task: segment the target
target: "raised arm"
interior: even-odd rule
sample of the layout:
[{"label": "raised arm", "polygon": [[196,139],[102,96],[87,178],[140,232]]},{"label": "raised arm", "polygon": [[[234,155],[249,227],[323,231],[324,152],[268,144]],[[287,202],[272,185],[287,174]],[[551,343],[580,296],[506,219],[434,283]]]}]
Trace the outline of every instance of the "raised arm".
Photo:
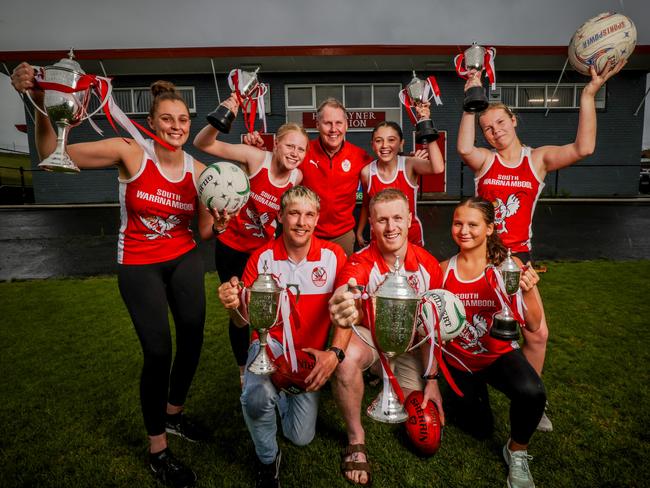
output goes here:
[{"label": "raised arm", "polygon": [[[444,172],[444,159],[436,141],[433,141],[427,144],[426,157],[420,157],[417,151],[414,157],[407,157],[406,162],[407,173],[410,181],[414,183],[417,181],[417,175],[430,174],[439,174]],[[426,103],[416,105],[416,111],[419,119],[430,119],[430,103]]]},{"label": "raised arm", "polygon": [[[134,141],[120,138],[111,138],[97,141],[67,145],[66,150],[70,156],[80,168],[101,168],[119,165],[121,176],[127,177],[135,173],[139,167],[143,151]],[[53,153],[56,147],[56,140],[57,136],[47,116],[36,109],[35,114],[35,140],[39,156],[42,160]],[[27,63],[22,63],[13,70],[11,81],[14,88],[20,93],[30,92],[30,96],[39,107],[43,109],[44,93],[40,90],[34,89],[34,77],[35,73],[33,67]]]},{"label": "raised arm", "polygon": [[[265,151],[257,147],[245,144],[231,144],[217,139],[219,131],[208,123],[197,135],[193,142],[194,146],[203,151],[216,157],[238,162],[246,165],[249,174],[254,173],[263,162],[265,155]],[[239,105],[235,97],[232,95],[221,104],[236,114],[238,110]]]},{"label": "raised arm", "polygon": [[[476,147],[475,142],[476,137],[475,130],[476,122],[474,113],[464,112],[461,119],[457,141],[457,150],[464,163],[472,169],[474,173],[478,173],[490,156],[490,150]],[[465,91],[474,86],[481,86],[481,72],[473,70],[469,73],[464,89]]]},{"label": "raised arm", "polygon": [[544,177],[546,172],[557,170],[571,165],[580,160],[594,153],[596,143],[597,123],[595,100],[595,95],[609,79],[620,71],[627,62],[623,59],[613,68],[608,65],[601,74],[597,74],[593,66],[590,68],[591,80],[582,90],[580,101],[579,119],[575,142],[560,146],[543,146],[533,150],[533,160],[537,167],[542,173],[539,177]]}]

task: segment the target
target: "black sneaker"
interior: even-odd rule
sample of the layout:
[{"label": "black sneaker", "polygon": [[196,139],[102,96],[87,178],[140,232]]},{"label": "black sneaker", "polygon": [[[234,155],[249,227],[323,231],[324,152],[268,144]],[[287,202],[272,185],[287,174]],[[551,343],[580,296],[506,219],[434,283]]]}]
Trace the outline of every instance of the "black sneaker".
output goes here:
[{"label": "black sneaker", "polygon": [[167,448],[162,451],[154,454],[150,454],[149,462],[149,466],[154,476],[160,481],[166,485],[175,488],[186,488],[194,486],[197,479],[196,473],[173,456],[170,450]]},{"label": "black sneaker", "polygon": [[172,434],[177,435],[184,439],[188,440],[192,442],[208,441],[211,439],[211,435],[207,429],[191,421],[182,412],[172,415],[166,414],[166,432]]},{"label": "black sneaker", "polygon": [[281,458],[281,453],[279,450],[276,459],[270,464],[263,464],[258,461],[258,467],[255,488],[280,488],[279,478]]}]

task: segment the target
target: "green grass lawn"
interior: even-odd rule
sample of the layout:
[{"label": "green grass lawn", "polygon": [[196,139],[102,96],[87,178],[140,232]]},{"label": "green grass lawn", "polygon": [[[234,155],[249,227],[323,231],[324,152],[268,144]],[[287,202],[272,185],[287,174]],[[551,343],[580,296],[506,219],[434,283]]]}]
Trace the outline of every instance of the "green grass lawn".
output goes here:
[{"label": "green grass lawn", "polygon": [[[0,399],[0,487],[158,487],[145,468],[146,440],[139,407],[138,382],[141,359],[139,345],[113,277],[0,283]],[[650,408],[649,381],[650,348],[648,284],[650,261],[551,263],[540,285],[551,331],[544,377],[555,431],[534,434],[529,453],[535,457],[530,466],[539,487],[647,486],[650,482]],[[171,448],[199,473],[199,487],[252,486],[254,451],[239,406],[239,380],[228,342],[226,316],[215,298],[217,275],[206,275],[209,304],[203,355],[187,404],[188,411],[215,431],[216,442],[202,446],[171,438]],[[474,487],[505,486],[506,468],[501,457],[501,448],[508,436],[507,403],[500,393],[492,395],[497,430],[491,440],[478,442],[451,425],[446,427],[442,449],[432,458],[420,458],[408,448],[403,426],[385,425],[364,418],[376,487]],[[286,487],[348,486],[339,473],[339,449],[343,445],[345,429],[328,387],[323,393],[316,440],[301,449],[283,441],[282,485]],[[379,386],[367,388],[366,403],[377,394]]]},{"label": "green grass lawn", "polygon": [[31,164],[29,155],[0,152],[0,183],[3,185],[21,185],[21,181],[19,168],[23,167],[25,171],[24,176],[26,186],[32,186],[32,177]]}]

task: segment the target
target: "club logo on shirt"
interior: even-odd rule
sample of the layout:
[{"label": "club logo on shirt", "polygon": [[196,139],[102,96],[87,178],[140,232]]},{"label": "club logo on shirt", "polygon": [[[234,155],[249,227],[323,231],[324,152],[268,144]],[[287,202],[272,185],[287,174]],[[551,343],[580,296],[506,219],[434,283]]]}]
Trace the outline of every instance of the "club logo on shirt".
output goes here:
[{"label": "club logo on shirt", "polygon": [[416,273],[414,273],[409,276],[407,281],[412,288],[417,294],[420,290],[419,281],[418,277]]},{"label": "club logo on shirt", "polygon": [[505,203],[500,198],[496,198],[492,205],[495,207],[495,222],[498,233],[507,233],[508,231],[506,227],[507,220],[506,219],[516,214],[520,207],[520,201],[515,194],[510,194]]},{"label": "club logo on shirt", "polygon": [[322,287],[326,285],[327,279],[327,273],[323,266],[316,266],[312,271],[311,278],[314,285],[318,287]]},{"label": "club logo on shirt", "polygon": [[341,163],[341,167],[344,172],[349,172],[351,168],[351,162],[347,159],[346,159]]}]

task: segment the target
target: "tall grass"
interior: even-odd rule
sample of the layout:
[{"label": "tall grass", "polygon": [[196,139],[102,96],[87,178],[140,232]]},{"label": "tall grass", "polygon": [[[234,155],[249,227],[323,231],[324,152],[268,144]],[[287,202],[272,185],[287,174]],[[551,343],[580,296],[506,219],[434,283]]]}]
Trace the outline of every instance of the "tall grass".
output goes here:
[{"label": "tall grass", "polygon": [[[147,444],[139,407],[138,384],[141,356],[138,343],[113,277],[0,283],[0,487],[158,487],[145,468]],[[540,283],[551,333],[544,376],[555,432],[534,434],[530,449],[532,471],[538,485],[551,487],[602,486],[645,486],[650,478],[648,435],[650,425],[648,299],[650,261],[620,263],[604,262],[552,263]],[[215,431],[215,442],[200,446],[171,437],[171,448],[199,473],[198,487],[252,486],[253,448],[240,411],[238,374],[228,344],[226,316],[214,296],[218,278],[210,273],[206,278],[209,301],[205,340],[201,362],[187,404],[188,412]],[[506,470],[499,451],[508,436],[507,403],[501,394],[494,392],[492,397],[497,429],[492,439],[478,442],[451,425],[446,428],[442,449],[432,458],[422,458],[410,450],[402,426],[383,425],[364,418],[368,448],[375,471],[375,486],[442,487],[505,486]],[[283,441],[282,485],[286,487],[321,486],[349,486],[339,473],[339,450],[345,439],[343,422],[327,387],[321,398],[317,437],[309,446],[300,448]],[[367,387],[365,404],[378,393],[378,387]]]}]

